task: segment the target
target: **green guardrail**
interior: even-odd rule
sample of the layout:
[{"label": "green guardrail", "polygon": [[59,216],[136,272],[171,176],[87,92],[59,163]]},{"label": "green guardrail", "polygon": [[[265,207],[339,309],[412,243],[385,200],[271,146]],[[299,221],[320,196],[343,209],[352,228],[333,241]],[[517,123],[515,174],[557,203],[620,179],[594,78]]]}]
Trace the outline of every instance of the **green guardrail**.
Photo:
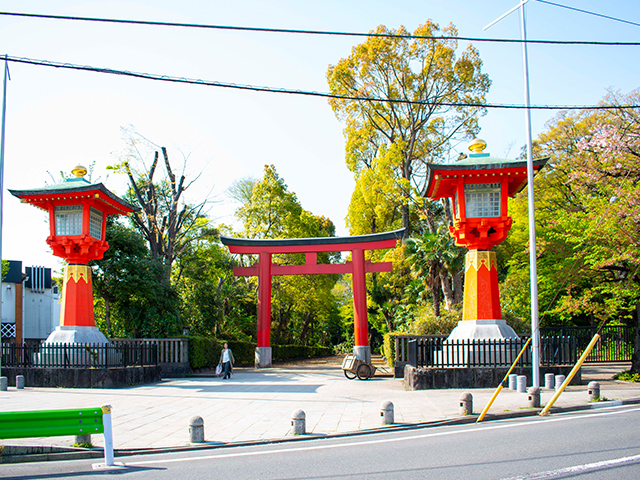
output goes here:
[{"label": "green guardrail", "polygon": [[39,437],[103,434],[104,444],[105,465],[114,466],[113,442],[111,420],[111,406],[103,406],[96,408],[7,412],[0,412],[0,439],[9,439]]},{"label": "green guardrail", "polygon": [[49,410],[40,411],[6,412],[0,413],[0,439],[6,439],[75,435],[104,434],[103,413],[101,408],[86,408],[83,409]]}]

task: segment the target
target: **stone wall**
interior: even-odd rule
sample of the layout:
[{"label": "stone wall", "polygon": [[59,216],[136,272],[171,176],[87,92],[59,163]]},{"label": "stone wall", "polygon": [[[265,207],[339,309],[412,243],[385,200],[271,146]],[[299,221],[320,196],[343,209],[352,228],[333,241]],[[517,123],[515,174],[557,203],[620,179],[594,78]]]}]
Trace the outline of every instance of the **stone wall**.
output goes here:
[{"label": "stone wall", "polygon": [[161,378],[161,366],[155,366],[143,367],[137,366],[136,367],[116,368],[103,369],[99,368],[37,368],[15,367],[2,367],[2,376],[7,376],[8,386],[15,386],[15,377],[22,374],[25,379],[25,387],[51,387],[74,388],[122,388],[142,384],[159,382]]},{"label": "stone wall", "polygon": [[[475,367],[457,368],[433,368],[425,367],[417,368],[410,365],[404,365],[404,385],[409,390],[460,388],[496,388],[503,380],[508,371],[507,367],[499,368]],[[544,374],[549,373],[568,376],[573,366],[556,366],[552,367],[540,367],[541,384],[544,382]],[[531,368],[518,367],[513,369],[512,374],[523,375],[527,376],[527,385],[532,385]],[[571,385],[582,385],[580,369],[572,380]]]}]

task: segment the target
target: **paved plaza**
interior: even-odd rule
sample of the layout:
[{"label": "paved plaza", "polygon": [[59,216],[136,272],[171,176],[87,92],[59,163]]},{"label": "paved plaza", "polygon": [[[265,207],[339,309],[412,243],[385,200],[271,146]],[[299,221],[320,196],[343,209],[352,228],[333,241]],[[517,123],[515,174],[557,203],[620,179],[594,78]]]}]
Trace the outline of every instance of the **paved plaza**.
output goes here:
[{"label": "paved plaza", "polygon": [[[268,369],[237,368],[231,380],[201,375],[178,379],[168,379],[156,384],[119,389],[71,389],[26,387],[23,391],[12,388],[0,394],[1,411],[35,410],[90,407],[111,404],[115,449],[136,449],[187,446],[189,437],[188,430],[190,418],[197,415],[204,419],[206,441],[216,443],[274,440],[291,436],[291,413],[300,408],[306,413],[307,434],[319,436],[381,428],[380,406],[386,400],[394,403],[396,424],[413,424],[459,418],[459,397],[466,390],[473,394],[474,413],[479,413],[490,399],[494,389],[406,391],[401,379],[380,376],[366,381],[345,379],[338,358],[320,362],[286,365]],[[583,382],[598,379],[601,384],[601,395],[611,400],[640,399],[640,385],[609,380],[614,373],[629,368],[628,364],[586,365],[583,371]],[[527,395],[504,389],[490,410],[490,414],[521,412],[527,408]],[[586,385],[569,387],[556,403],[559,408],[588,404]],[[8,445],[72,445],[74,437],[53,437],[3,441]],[[541,400],[544,405],[552,396],[554,391],[542,389]],[[93,445],[102,446],[102,435],[93,435]]]}]

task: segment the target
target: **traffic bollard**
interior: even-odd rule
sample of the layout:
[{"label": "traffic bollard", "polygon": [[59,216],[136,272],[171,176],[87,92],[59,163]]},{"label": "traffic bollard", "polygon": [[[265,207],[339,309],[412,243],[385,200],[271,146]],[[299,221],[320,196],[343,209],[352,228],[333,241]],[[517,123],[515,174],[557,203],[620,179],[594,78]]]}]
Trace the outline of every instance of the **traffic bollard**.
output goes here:
[{"label": "traffic bollard", "polygon": [[527,377],[524,375],[518,375],[517,378],[517,392],[520,393],[526,393],[527,389]]},{"label": "traffic bollard", "polygon": [[195,416],[190,419],[189,426],[189,442],[193,444],[196,443],[205,443],[204,424],[203,417]]},{"label": "traffic bollard", "polygon": [[555,378],[555,390],[558,391],[564,382],[566,378],[566,376],[564,375],[556,375]]},{"label": "traffic bollard", "polygon": [[25,383],[24,376],[22,375],[17,375],[16,378],[16,388],[19,389],[24,389]]},{"label": "traffic bollard", "polygon": [[555,387],[555,375],[552,373],[546,373],[545,376],[545,389],[553,390]]},{"label": "traffic bollard", "polygon": [[591,381],[588,385],[588,391],[589,401],[596,401],[596,402],[600,400],[600,385],[599,383],[595,381]]},{"label": "traffic bollard", "polygon": [[7,385],[8,385],[7,381],[7,377],[2,376],[1,378],[0,376],[0,391],[7,391]]},{"label": "traffic bollard", "polygon": [[388,425],[394,423],[394,404],[390,401],[384,401],[381,406],[381,410],[380,414],[382,418],[382,425]]},{"label": "traffic bollard", "polygon": [[297,410],[293,412],[291,419],[291,423],[292,427],[293,435],[302,435],[306,434],[306,413],[302,410]]},{"label": "traffic bollard", "polygon": [[518,375],[516,374],[510,374],[508,377],[508,388],[511,390],[516,390],[517,386],[517,379]]},{"label": "traffic bollard", "polygon": [[471,415],[473,412],[473,401],[472,394],[467,392],[463,392],[460,397],[460,416]]},{"label": "traffic bollard", "polygon": [[539,408],[540,406],[540,391],[539,387],[538,387],[533,386],[528,389],[528,407]]}]

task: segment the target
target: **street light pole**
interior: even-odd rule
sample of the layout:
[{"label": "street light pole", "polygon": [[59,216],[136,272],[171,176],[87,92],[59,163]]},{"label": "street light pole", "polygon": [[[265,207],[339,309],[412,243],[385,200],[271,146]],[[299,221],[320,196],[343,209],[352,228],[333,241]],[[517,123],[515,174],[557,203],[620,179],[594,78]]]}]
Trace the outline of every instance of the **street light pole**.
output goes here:
[{"label": "street light pole", "polygon": [[[1,278],[2,244],[2,230],[3,204],[3,188],[4,166],[5,135],[6,113],[6,99],[7,83],[9,79],[8,61],[5,54],[4,82],[3,85],[3,101],[0,138],[0,276]],[[2,333],[1,329],[2,307],[2,293],[0,289],[0,352],[2,349]],[[0,353],[0,372],[1,372],[1,355]]]},{"label": "street light pole", "polygon": [[525,115],[527,143],[527,181],[528,203],[529,237],[530,263],[531,324],[532,352],[532,386],[540,388],[540,373],[539,320],[538,297],[536,251],[535,214],[533,179],[534,172],[533,167],[530,98],[527,44],[526,39],[525,5],[529,0],[522,0],[519,4],[483,28],[484,31],[519,8],[520,9],[521,31],[524,75]]}]

